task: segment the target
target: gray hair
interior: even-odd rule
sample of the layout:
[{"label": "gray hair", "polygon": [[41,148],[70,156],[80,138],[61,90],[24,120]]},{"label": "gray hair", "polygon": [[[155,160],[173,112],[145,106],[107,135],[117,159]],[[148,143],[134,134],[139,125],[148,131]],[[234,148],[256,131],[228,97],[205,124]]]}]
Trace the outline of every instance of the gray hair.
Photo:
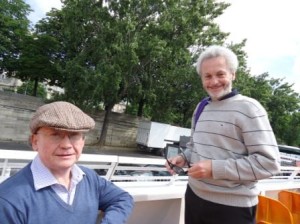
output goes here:
[{"label": "gray hair", "polygon": [[214,45],[209,47],[201,53],[197,61],[196,68],[198,74],[201,75],[200,72],[200,68],[204,60],[213,58],[218,57],[224,57],[229,68],[231,72],[235,73],[238,67],[238,60],[236,54],[231,50],[225,47]]}]

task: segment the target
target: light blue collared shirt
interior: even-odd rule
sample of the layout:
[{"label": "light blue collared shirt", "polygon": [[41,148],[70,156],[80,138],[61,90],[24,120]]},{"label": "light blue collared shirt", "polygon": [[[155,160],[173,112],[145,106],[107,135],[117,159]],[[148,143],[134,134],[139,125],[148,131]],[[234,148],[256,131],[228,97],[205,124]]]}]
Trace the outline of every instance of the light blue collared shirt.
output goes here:
[{"label": "light blue collared shirt", "polygon": [[31,166],[31,170],[33,175],[34,186],[37,191],[43,188],[50,186],[61,199],[66,203],[70,205],[72,205],[74,198],[76,189],[76,185],[82,180],[85,174],[76,164],[72,167],[71,172],[72,176],[71,178],[70,189],[68,189],[63,185],[59,183],[55,177],[50,171],[42,162],[39,156],[40,155],[37,155],[32,162]]}]

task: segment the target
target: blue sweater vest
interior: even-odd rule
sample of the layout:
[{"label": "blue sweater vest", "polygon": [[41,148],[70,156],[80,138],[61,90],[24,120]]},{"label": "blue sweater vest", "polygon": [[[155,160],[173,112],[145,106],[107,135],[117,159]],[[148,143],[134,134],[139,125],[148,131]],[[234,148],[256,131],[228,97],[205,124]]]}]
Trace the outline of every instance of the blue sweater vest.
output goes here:
[{"label": "blue sweater vest", "polygon": [[[131,196],[126,192],[117,187],[110,182],[99,176],[93,171],[83,167],[80,167],[86,174],[81,182],[77,185],[75,197],[72,205],[69,205],[62,201],[59,196],[55,193],[51,187],[47,187],[36,191],[34,187],[33,179],[30,167],[31,163],[12,177],[0,184],[0,224],[10,223],[37,224],[47,223],[56,224],[95,224],[98,217],[99,210],[108,210],[106,219],[101,223],[124,223],[130,212],[133,206],[133,202]],[[120,208],[119,212],[112,211],[109,217],[110,206]]]}]

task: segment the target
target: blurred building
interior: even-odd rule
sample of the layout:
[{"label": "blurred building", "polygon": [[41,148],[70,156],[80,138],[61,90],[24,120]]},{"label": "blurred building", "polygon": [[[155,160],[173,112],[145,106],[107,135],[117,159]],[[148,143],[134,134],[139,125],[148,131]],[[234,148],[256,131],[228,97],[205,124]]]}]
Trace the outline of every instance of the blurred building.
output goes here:
[{"label": "blurred building", "polygon": [[16,92],[18,87],[22,85],[24,83],[20,80],[12,77],[7,77],[7,76],[6,72],[2,72],[4,73],[0,74],[0,91],[8,90],[11,91]]}]

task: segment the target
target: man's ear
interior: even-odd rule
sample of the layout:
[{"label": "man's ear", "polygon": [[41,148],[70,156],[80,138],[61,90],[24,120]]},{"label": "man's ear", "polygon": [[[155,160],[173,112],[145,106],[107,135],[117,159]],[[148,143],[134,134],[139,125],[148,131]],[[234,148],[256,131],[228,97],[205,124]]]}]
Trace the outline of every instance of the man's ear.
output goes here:
[{"label": "man's ear", "polygon": [[236,74],[234,73],[232,73],[232,80],[233,82],[236,78]]},{"label": "man's ear", "polygon": [[37,135],[33,134],[29,136],[29,143],[34,151],[37,151],[38,150],[37,143],[37,137],[38,139]]}]

